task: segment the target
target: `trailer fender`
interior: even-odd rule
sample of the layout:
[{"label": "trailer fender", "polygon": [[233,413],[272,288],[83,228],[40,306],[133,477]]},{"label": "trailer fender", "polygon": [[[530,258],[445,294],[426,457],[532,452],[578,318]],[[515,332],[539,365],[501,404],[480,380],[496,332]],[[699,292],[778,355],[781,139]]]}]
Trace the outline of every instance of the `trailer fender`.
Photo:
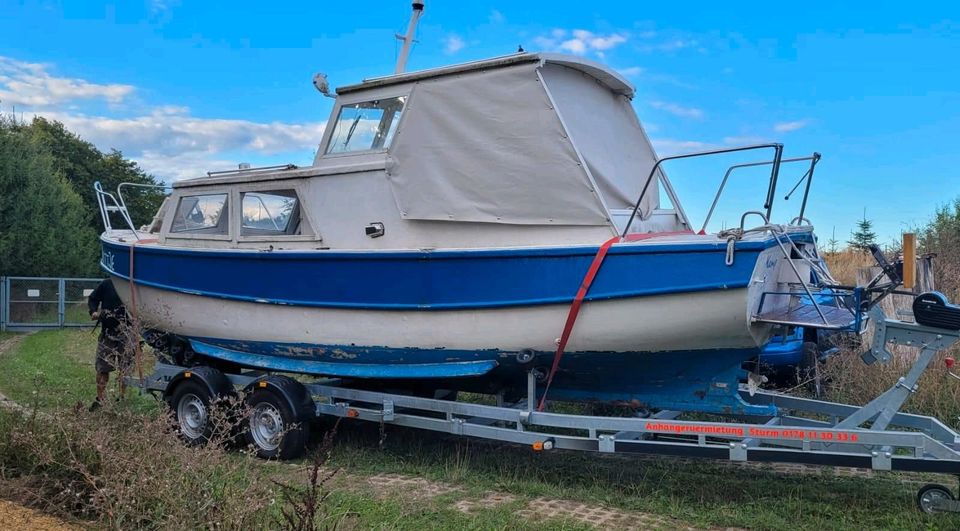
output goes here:
[{"label": "trailer fender", "polygon": [[249,396],[255,391],[263,389],[269,390],[283,398],[299,421],[308,422],[313,419],[315,410],[312,398],[304,386],[299,382],[287,376],[270,375],[255,381],[244,389],[244,396]]},{"label": "trailer fender", "polygon": [[182,370],[171,379],[164,392],[164,399],[169,401],[177,387],[184,381],[190,381],[199,382],[206,387],[211,397],[216,398],[234,396],[234,388],[226,376],[220,371],[214,368],[205,366],[200,366]]}]

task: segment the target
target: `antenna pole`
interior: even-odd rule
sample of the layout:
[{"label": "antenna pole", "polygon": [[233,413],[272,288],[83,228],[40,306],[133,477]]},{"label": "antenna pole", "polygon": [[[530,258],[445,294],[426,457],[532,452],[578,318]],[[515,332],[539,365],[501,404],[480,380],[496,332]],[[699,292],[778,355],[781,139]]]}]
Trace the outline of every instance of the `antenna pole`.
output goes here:
[{"label": "antenna pole", "polygon": [[413,10],[405,36],[396,35],[397,39],[403,41],[403,43],[397,62],[395,70],[395,74],[399,74],[404,72],[412,43],[414,39],[415,32],[419,19],[423,15],[424,5],[423,1],[413,0],[412,7]]}]

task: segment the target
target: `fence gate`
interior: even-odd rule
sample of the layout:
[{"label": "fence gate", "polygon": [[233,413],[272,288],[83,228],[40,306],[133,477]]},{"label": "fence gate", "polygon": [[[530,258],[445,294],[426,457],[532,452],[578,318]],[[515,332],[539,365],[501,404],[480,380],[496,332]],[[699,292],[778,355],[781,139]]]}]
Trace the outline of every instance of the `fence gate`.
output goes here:
[{"label": "fence gate", "polygon": [[90,326],[94,324],[89,318],[86,306],[87,297],[99,283],[101,279],[76,278],[23,277],[7,277],[2,280],[0,292],[0,321],[5,329],[27,329]]}]

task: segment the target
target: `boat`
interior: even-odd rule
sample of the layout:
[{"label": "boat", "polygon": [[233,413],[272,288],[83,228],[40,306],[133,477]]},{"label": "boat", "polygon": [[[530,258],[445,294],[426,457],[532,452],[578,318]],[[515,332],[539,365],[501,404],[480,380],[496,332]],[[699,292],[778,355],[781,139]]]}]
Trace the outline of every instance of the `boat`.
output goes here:
[{"label": "boat", "polygon": [[[746,404],[737,391],[773,330],[805,295],[796,287],[820,275],[816,236],[803,214],[818,154],[787,160],[777,142],[659,158],[632,107],[635,87],[613,68],[577,56],[520,52],[486,60],[366,79],[330,93],[323,75],[314,79],[316,87],[336,100],[312,165],[238,169],[176,182],[151,224],[136,229],[124,206],[123,196],[97,188],[104,222],[101,264],[129,309],[151,332],[151,341],[184,365],[197,362],[344,379],[364,388],[415,389],[418,393],[463,390],[521,396],[532,377],[539,382],[541,399],[629,404],[634,408],[772,415],[775,405]],[[768,190],[736,228],[713,233],[693,227],[663,167],[666,160],[732,153],[768,153],[771,158],[731,167],[715,197],[714,208],[733,168],[762,165],[770,167]],[[799,214],[778,225],[770,220],[781,165],[800,161],[810,166]],[[119,211],[124,227],[110,225]]]}]

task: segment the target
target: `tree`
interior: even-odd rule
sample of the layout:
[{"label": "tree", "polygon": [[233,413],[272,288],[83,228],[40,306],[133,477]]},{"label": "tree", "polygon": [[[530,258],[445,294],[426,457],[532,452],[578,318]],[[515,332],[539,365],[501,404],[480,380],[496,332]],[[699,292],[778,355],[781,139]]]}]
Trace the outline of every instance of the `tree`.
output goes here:
[{"label": "tree", "polygon": [[834,226],[832,230],[831,238],[827,242],[827,253],[833,255],[834,255],[838,252],[838,248],[839,242],[836,238],[836,227]]},{"label": "tree", "polygon": [[848,241],[849,246],[855,250],[863,252],[868,252],[870,246],[876,244],[876,234],[872,229],[872,222],[866,218],[866,213],[864,209],[864,215],[863,219],[857,222],[857,230],[851,233],[851,240]]},{"label": "tree", "polygon": [[936,257],[933,261],[934,276],[936,289],[946,294],[955,302],[960,299],[960,197],[951,203],[938,208],[932,220],[922,229],[918,233],[919,248],[925,253],[933,253]]},{"label": "tree", "polygon": [[97,234],[87,223],[89,215],[83,201],[56,167],[56,159],[45,148],[24,132],[23,128],[14,119],[0,117],[0,229],[0,273],[12,276],[70,276],[95,274],[97,267]]},{"label": "tree", "polygon": [[[103,153],[93,145],[66,129],[62,123],[37,117],[28,124],[17,124],[18,129],[37,143],[53,157],[55,166],[78,194],[86,208],[86,223],[98,233],[103,230],[93,185],[98,180],[106,191],[115,192],[119,184],[125,182],[149,185],[159,184],[153,177],[147,174],[134,162],[124,158],[121,152],[114,150],[109,153]],[[137,188],[124,193],[131,219],[139,226],[151,221],[164,196],[161,190]],[[118,228],[128,228],[119,224]],[[115,224],[120,220],[114,219]]]}]

